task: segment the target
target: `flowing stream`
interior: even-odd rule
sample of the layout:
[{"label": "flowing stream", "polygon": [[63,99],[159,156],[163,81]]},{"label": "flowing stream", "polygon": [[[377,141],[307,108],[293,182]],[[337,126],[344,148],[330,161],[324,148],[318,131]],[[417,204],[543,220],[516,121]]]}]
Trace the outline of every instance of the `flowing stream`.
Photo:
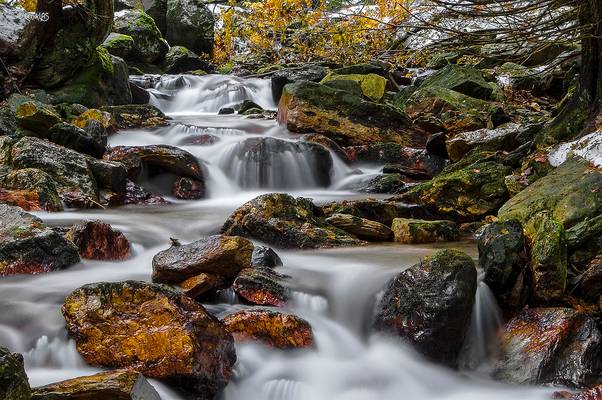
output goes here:
[{"label": "flowing stream", "polygon": [[[133,130],[121,132],[110,137],[110,145],[170,144],[181,147],[198,157],[205,169],[208,199],[196,201],[179,201],[170,197],[168,188],[159,178],[145,183],[172,201],[172,205],[153,208],[136,207],[37,214],[51,225],[67,225],[86,219],[100,219],[123,231],[133,245],[133,258],[123,262],[84,261],[68,270],[33,276],[4,277],[0,284],[0,344],[25,355],[26,366],[32,387],[99,371],[86,365],[67,336],[60,308],[66,294],[84,284],[101,281],[140,280],[150,281],[152,256],[168,247],[170,236],[187,243],[217,232],[230,213],[240,205],[262,193],[280,191],[312,198],[317,202],[361,198],[366,196],[345,190],[350,184],[373,176],[380,169],[373,165],[348,167],[333,154],[295,138],[273,120],[253,119],[232,115],[217,115],[219,110],[249,99],[267,109],[274,109],[269,81],[210,75],[205,77],[185,76],[163,77],[153,90],[151,102],[173,118],[170,126],[154,130]],[[427,362],[409,348],[369,334],[367,330],[376,299],[386,281],[433,251],[434,246],[418,246],[383,244],[359,248],[307,251],[278,251],[283,261],[282,272],[292,277],[293,301],[287,310],[306,318],[313,325],[317,349],[285,352],[254,344],[237,345],[237,361],[233,379],[220,398],[224,400],[386,400],[413,399],[417,400],[550,399],[550,389],[515,387],[493,382],[487,376],[489,358],[494,350],[493,336],[502,319],[487,285],[479,285],[470,333],[462,356],[464,368],[459,372],[445,369]],[[244,307],[232,296],[224,296],[220,304],[207,304],[206,308],[219,316]],[[181,399],[179,395],[157,381],[151,381],[165,400]],[[457,247],[476,257],[476,246],[469,241],[438,246]]]}]

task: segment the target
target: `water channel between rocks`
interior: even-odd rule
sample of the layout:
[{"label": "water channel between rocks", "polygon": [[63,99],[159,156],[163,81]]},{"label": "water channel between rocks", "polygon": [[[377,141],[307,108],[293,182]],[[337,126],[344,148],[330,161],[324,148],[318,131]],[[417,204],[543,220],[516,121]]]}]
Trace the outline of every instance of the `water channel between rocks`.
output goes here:
[{"label": "water channel between rocks", "polygon": [[[245,202],[262,193],[283,191],[293,195],[313,198],[316,203],[367,197],[352,191],[354,184],[374,176],[382,166],[368,165],[350,168],[332,154],[332,172],[325,177],[322,162],[314,147],[296,139],[274,121],[216,114],[220,109],[248,99],[267,109],[274,109],[269,82],[221,76],[187,77],[164,78],[156,87],[151,102],[173,118],[170,126],[154,130],[135,130],[119,132],[111,137],[110,145],[170,144],[183,148],[198,157],[205,169],[208,199],[184,202],[167,197],[175,204],[156,208],[127,208],[92,211],[71,211],[37,214],[51,225],[68,225],[84,219],[101,219],[122,231],[133,244],[133,257],[125,262],[84,262],[67,270],[40,275],[4,278],[0,286],[0,344],[25,354],[26,366],[32,387],[98,371],[86,366],[67,337],[60,308],[66,294],[83,284],[102,281],[141,280],[150,281],[152,256],[169,246],[170,237],[190,242],[217,232],[230,213]],[[438,367],[424,360],[408,347],[366,334],[376,298],[388,279],[431,253],[434,247],[389,244],[343,249],[304,251],[278,250],[284,264],[282,272],[292,277],[293,301],[288,310],[307,319],[313,325],[317,349],[285,352],[251,344],[237,345],[237,362],[233,379],[220,398],[227,400],[335,400],[536,399],[550,399],[550,389],[507,386],[487,379],[487,367],[493,333],[500,322],[495,302],[484,283],[479,286],[470,333],[463,354],[465,369],[457,372]],[[219,316],[245,306],[226,296],[221,304],[206,304],[207,309]],[[210,135],[220,140],[205,147],[186,143],[190,136]],[[437,246],[459,248],[476,258],[476,245],[470,241]],[[182,398],[160,383],[151,381],[165,400]],[[168,194],[160,178],[145,183],[163,194]]]}]

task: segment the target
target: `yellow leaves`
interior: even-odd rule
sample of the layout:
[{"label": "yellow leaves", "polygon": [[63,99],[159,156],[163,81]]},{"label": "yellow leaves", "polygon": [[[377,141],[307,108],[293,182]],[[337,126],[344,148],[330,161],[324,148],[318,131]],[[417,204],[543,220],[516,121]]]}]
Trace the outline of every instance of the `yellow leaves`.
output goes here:
[{"label": "yellow leaves", "polygon": [[19,0],[19,3],[23,9],[24,9],[29,12],[33,12],[36,11],[37,7],[37,0]]}]

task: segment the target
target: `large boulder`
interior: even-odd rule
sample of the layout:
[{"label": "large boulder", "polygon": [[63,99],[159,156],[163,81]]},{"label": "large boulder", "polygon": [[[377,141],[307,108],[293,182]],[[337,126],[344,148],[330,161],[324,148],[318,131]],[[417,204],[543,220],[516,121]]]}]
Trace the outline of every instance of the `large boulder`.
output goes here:
[{"label": "large boulder", "polygon": [[385,78],[376,74],[368,74],[364,75],[360,74],[346,74],[340,75],[331,73],[324,78],[320,83],[325,84],[332,82],[339,82],[350,81],[358,83],[361,89],[361,92],[365,97],[374,102],[378,102],[383,98],[387,81]]},{"label": "large boulder", "polygon": [[254,245],[248,240],[239,236],[216,235],[185,245],[176,245],[155,255],[153,259],[153,281],[163,283],[178,283],[202,273],[218,275],[231,280],[235,278],[241,270],[251,267],[251,259]]},{"label": "large boulder", "polygon": [[[520,222],[515,220],[494,222],[483,227],[477,232],[477,240],[479,256],[479,266],[484,274],[483,280],[489,287],[503,305],[517,306],[521,305],[521,290],[520,284],[523,280],[518,277],[523,273],[527,259],[527,254],[525,244],[526,239],[523,233],[523,228]],[[517,288],[519,293],[515,292]]]},{"label": "large boulder", "polygon": [[180,388],[191,391],[194,399],[210,399],[227,385],[236,358],[231,334],[226,331],[222,323],[208,313],[201,305],[182,293],[162,285],[131,281],[111,283],[100,283],[85,285],[68,295],[62,308],[70,336],[75,339],[78,351],[87,363],[97,366],[127,368],[141,373],[148,377],[162,379]]},{"label": "large boulder", "polygon": [[404,244],[416,244],[442,242],[458,240],[460,235],[458,227],[455,222],[442,220],[430,221],[417,219],[397,218],[393,220],[391,228],[394,234],[396,242]]},{"label": "large boulder", "polygon": [[3,347],[0,347],[0,397],[4,400],[29,400],[31,397],[30,387],[27,376],[25,372],[23,358],[20,354],[12,353],[7,349]]},{"label": "large boulder", "polygon": [[461,220],[473,221],[494,213],[505,203],[509,196],[505,183],[505,177],[510,174],[512,169],[494,160],[489,160],[485,157],[474,157],[448,167],[439,175],[430,181],[418,184],[402,195],[402,199],[429,207],[434,212],[440,215],[455,217]]},{"label": "large boulder", "polygon": [[331,138],[340,144],[349,145],[359,145],[377,142],[393,142],[406,145],[422,146],[426,141],[426,136],[414,127],[405,114],[391,106],[366,101],[361,98],[327,86],[305,81],[286,85],[279,106],[278,117],[281,123],[286,123],[289,129],[294,132],[305,133],[319,133]]},{"label": "large boulder", "polygon": [[202,1],[191,0],[167,0],[166,17],[166,37],[171,45],[176,45],[183,46],[199,54],[213,54],[214,26],[215,21],[213,14]]},{"label": "large boulder", "polygon": [[254,238],[278,247],[301,248],[314,248],[358,245],[364,243],[341,230],[327,224],[320,210],[309,199],[297,198],[281,193],[262,195],[246,203],[236,210],[228,219],[222,228],[222,233],[229,235],[237,235]]},{"label": "large boulder", "polygon": [[328,73],[328,69],[322,66],[311,64],[304,66],[278,70],[271,75],[271,81],[272,93],[275,103],[280,101],[284,88],[288,84],[303,81],[320,82]]},{"label": "large boulder", "polygon": [[387,285],[383,297],[378,303],[373,327],[374,331],[398,337],[414,346],[418,351],[434,361],[453,367],[457,365],[458,356],[470,324],[477,284],[477,272],[473,261],[468,255],[456,250],[441,250],[398,275]]},{"label": "large boulder", "polygon": [[135,42],[132,36],[124,34],[112,32],[105,40],[102,45],[108,52],[113,55],[121,58],[125,60],[128,60],[135,55],[134,54]]},{"label": "large boulder", "polygon": [[300,317],[290,314],[267,310],[242,310],[226,316],[223,320],[228,332],[232,333],[236,341],[244,342],[249,341],[258,341],[267,345],[280,349],[306,348],[314,346],[314,340],[313,331],[310,324]]},{"label": "large boulder", "polygon": [[32,274],[48,272],[68,267],[80,261],[77,248],[74,244],[64,238],[60,234],[45,226],[42,220],[15,207],[0,203],[0,276],[19,274]]},{"label": "large boulder", "polygon": [[12,145],[11,158],[12,167],[16,169],[33,168],[43,171],[47,174],[56,182],[59,194],[62,198],[70,193],[76,193],[82,196],[93,200],[97,200],[97,184],[85,156],[77,152],[41,139],[30,137],[24,137]]},{"label": "large boulder", "polygon": [[572,309],[562,308],[533,308],[524,310],[505,325],[501,335],[500,358],[495,367],[494,376],[498,379],[509,382],[524,384],[555,384],[581,387],[594,383],[599,372],[602,336],[594,320]]},{"label": "large boulder", "polygon": [[329,216],[326,220],[329,224],[341,229],[354,235],[361,239],[371,241],[384,241],[388,240],[392,237],[393,233],[389,227],[378,222],[358,217],[348,214],[336,214],[336,213]]},{"label": "large boulder", "polygon": [[72,226],[64,236],[76,245],[82,258],[86,259],[101,260],[123,260],[128,259],[131,255],[131,248],[129,242],[123,233],[112,228],[109,224],[98,221],[87,221]]},{"label": "large boulder", "polygon": [[494,129],[482,129],[475,131],[459,133],[446,141],[446,147],[448,155],[452,161],[459,161],[461,158],[472,150],[476,149],[488,151],[510,151],[518,147],[517,135],[520,131],[520,124],[509,123]]},{"label": "large boulder", "polygon": [[133,51],[136,58],[147,63],[151,63],[161,61],[169,50],[169,46],[163,37],[160,31],[152,18],[142,10],[131,9],[117,12],[114,19],[113,28],[114,32],[130,36],[133,40]]},{"label": "large boulder", "polygon": [[159,395],[151,384],[147,381],[143,375],[137,372],[125,370],[118,370],[114,371],[103,372],[93,375],[74,378],[59,382],[54,383],[33,389],[32,400],[100,400],[104,399],[121,400],[161,400]]},{"label": "large boulder", "polygon": [[501,90],[496,83],[487,82],[481,71],[471,66],[463,66],[451,64],[431,75],[421,84],[420,88],[437,87],[448,89],[477,99],[486,100],[499,100],[501,95]]}]

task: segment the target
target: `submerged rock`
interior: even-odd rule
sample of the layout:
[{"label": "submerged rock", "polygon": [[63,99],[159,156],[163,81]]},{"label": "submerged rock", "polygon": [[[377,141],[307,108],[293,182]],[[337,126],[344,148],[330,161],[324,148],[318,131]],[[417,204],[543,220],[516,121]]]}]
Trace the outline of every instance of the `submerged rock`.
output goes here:
[{"label": "submerged rock", "polygon": [[458,240],[459,236],[459,232],[458,227],[455,222],[442,220],[434,221],[430,221],[414,219],[397,218],[393,220],[392,227],[396,242],[407,244],[414,244],[442,242]]},{"label": "submerged rock", "polygon": [[473,261],[468,255],[456,250],[441,250],[398,275],[387,285],[382,299],[378,302],[375,319],[372,327],[374,331],[395,336],[409,342],[420,352],[432,360],[452,367],[456,366],[459,353],[469,327],[475,298],[477,272]]},{"label": "submerged rock", "polygon": [[152,385],[147,381],[143,375],[137,372],[124,370],[104,372],[89,376],[79,377],[47,385],[33,389],[32,400],[100,400],[104,399],[119,400],[160,400],[161,398]]},{"label": "submerged rock", "polygon": [[336,214],[336,213],[329,216],[326,220],[328,223],[354,235],[361,239],[371,241],[385,241],[390,239],[394,235],[390,228],[380,223],[348,214]]},{"label": "submerged rock", "polygon": [[90,365],[132,369],[152,378],[161,379],[179,388],[191,391],[194,399],[209,399],[225,387],[230,378],[233,365],[236,359],[232,336],[224,328],[223,324],[213,317],[198,303],[181,293],[162,285],[131,281],[123,282],[88,284],[68,295],[62,309],[70,336],[75,339],[78,351]]},{"label": "submerged rock", "polygon": [[495,368],[494,376],[498,379],[509,382],[524,384],[554,384],[580,387],[592,384],[598,376],[600,363],[602,336],[592,319],[571,309],[563,308],[535,308],[524,310],[505,325],[501,338],[500,359]]},{"label": "submerged rock", "polygon": [[233,279],[241,270],[251,267],[251,259],[254,245],[248,240],[239,236],[216,235],[185,245],[174,246],[155,255],[153,259],[153,281],[163,283],[177,283],[198,275],[204,273],[219,275],[227,279]]},{"label": "submerged rock", "polygon": [[311,82],[300,82],[286,86],[279,104],[278,118],[281,123],[286,123],[288,128],[293,132],[306,133],[319,133],[331,138],[337,143],[345,145],[359,145],[377,142],[391,142],[417,146],[424,145],[427,137],[416,129],[406,115],[393,107],[366,101],[349,93]]},{"label": "submerged rock", "polygon": [[0,397],[4,400],[27,400],[31,398],[31,391],[27,376],[24,369],[24,363],[22,354],[12,353],[6,348],[0,346]]},{"label": "submerged rock", "polygon": [[241,271],[233,283],[232,288],[236,294],[251,304],[281,307],[286,305],[290,297],[290,290],[281,283],[287,277],[270,269],[260,269],[248,268]]},{"label": "submerged rock", "polygon": [[48,272],[68,267],[80,261],[77,247],[59,234],[46,226],[40,219],[16,207],[0,204],[0,276],[19,274],[34,274]]},{"label": "submerged rock", "polygon": [[72,226],[66,234],[65,237],[74,243],[79,248],[79,252],[82,258],[86,259],[101,260],[123,260],[128,259],[131,255],[130,243],[122,232],[115,230],[108,224],[98,221],[89,221]]},{"label": "submerged rock", "polygon": [[313,331],[309,323],[303,319],[292,314],[287,314],[280,312],[265,310],[243,310],[226,316],[223,320],[227,331],[231,333],[236,341],[244,342],[247,341],[258,341],[275,348],[282,349],[307,348],[314,347],[314,342]]},{"label": "submerged rock", "polygon": [[246,203],[236,210],[228,219],[222,228],[222,233],[229,235],[239,235],[254,238],[275,246],[294,248],[314,248],[359,245],[363,242],[341,230],[327,224],[320,210],[309,199],[297,198],[281,193],[262,195]]}]

